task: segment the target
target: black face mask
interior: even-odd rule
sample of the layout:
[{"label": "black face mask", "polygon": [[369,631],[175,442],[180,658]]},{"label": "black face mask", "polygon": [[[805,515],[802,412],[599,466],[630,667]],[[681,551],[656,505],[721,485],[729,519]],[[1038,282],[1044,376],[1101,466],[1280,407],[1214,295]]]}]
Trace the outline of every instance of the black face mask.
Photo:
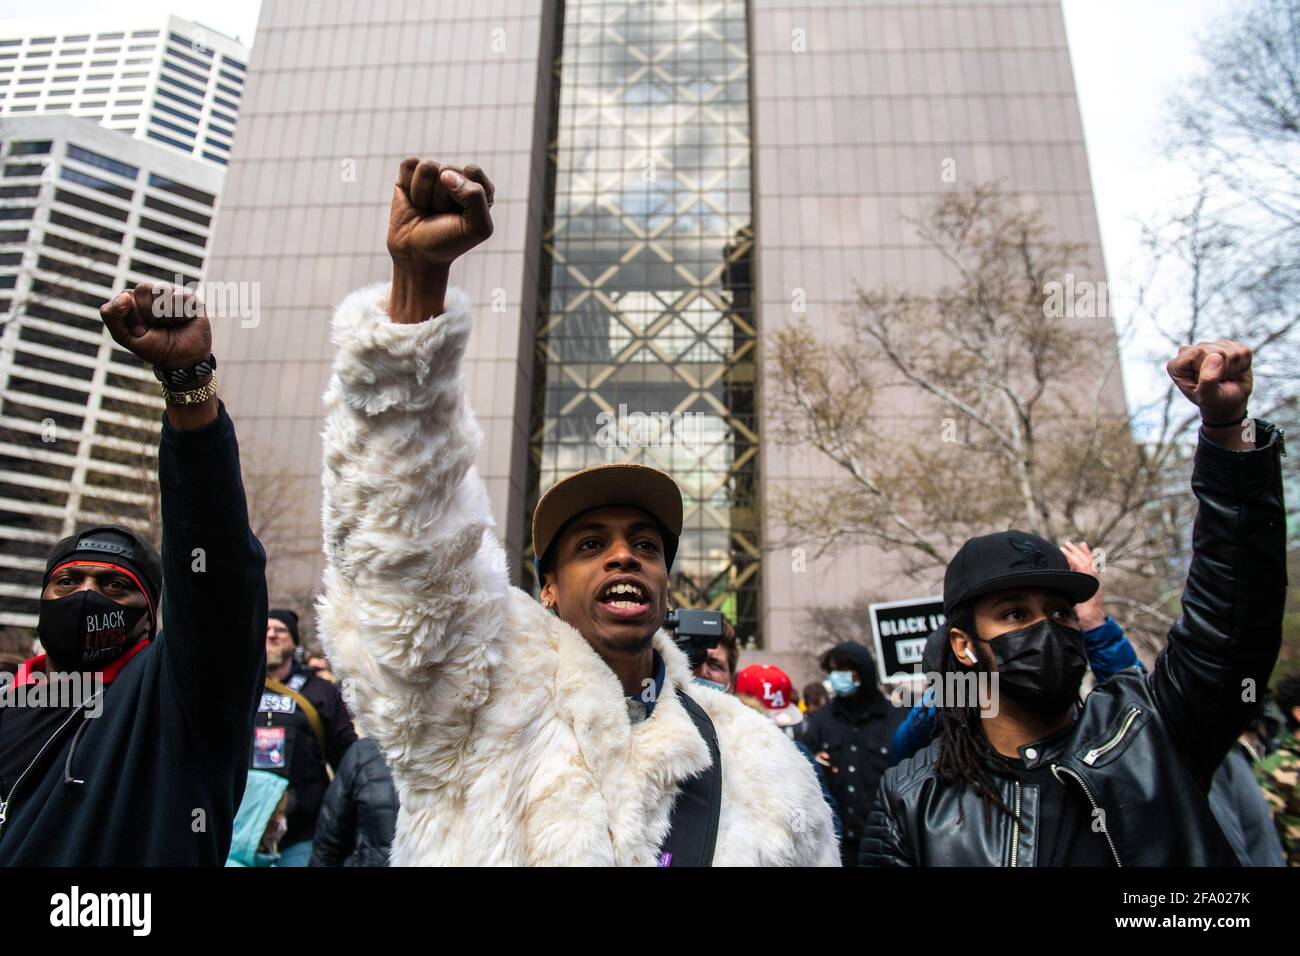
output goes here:
[{"label": "black face mask", "polygon": [[998,686],[1016,703],[1038,715],[1054,716],[1063,712],[1077,699],[1079,687],[1088,666],[1082,632],[1049,619],[1045,619],[1029,627],[1002,634],[991,640],[979,639],[990,647],[997,662]]},{"label": "black face mask", "polygon": [[148,613],[146,607],[127,607],[93,590],[82,590],[58,599],[41,601],[38,619],[38,635],[49,658],[61,668],[71,671],[99,670],[121,656],[142,636],[138,626]]}]

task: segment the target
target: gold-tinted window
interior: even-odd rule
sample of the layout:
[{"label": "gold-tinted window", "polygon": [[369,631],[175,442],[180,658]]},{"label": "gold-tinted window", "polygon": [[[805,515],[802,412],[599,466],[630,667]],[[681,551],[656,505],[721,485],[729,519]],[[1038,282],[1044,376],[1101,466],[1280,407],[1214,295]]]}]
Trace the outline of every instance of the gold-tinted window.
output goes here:
[{"label": "gold-tinted window", "polygon": [[553,187],[544,234],[543,284],[537,338],[537,384],[533,413],[531,486],[535,496],[574,470],[604,462],[636,460],[671,473],[685,494],[685,528],[671,578],[675,606],[720,608],[734,621],[741,639],[758,639],[760,538],[755,383],[756,339],[752,277],[751,146],[747,9],[744,0],[663,3],[622,0],[570,0],[565,6],[549,173]]}]

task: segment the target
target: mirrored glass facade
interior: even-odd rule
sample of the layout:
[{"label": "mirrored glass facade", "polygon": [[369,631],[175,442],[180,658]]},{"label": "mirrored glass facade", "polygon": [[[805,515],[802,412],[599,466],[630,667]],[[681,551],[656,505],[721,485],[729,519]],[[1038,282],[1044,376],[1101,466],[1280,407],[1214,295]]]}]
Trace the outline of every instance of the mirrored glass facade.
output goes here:
[{"label": "mirrored glass facade", "polygon": [[743,640],[760,641],[758,455],[759,428],[755,410],[756,332],[752,283],[753,250],[748,13],[744,0],[641,2],[637,0],[570,0],[564,6],[553,141],[549,158],[550,195],[544,228],[530,458],[532,500],[570,472],[604,462],[637,461],[672,474],[685,495],[685,529],[672,575],[672,600],[675,606],[723,609]]}]

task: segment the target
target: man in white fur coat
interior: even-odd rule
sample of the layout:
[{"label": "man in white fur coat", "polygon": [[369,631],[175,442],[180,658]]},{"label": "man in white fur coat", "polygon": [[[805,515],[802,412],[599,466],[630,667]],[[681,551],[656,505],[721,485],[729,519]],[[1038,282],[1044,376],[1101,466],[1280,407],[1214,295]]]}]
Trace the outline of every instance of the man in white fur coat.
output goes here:
[{"label": "man in white fur coat", "polygon": [[401,805],[392,859],[396,865],[672,865],[663,848],[682,787],[719,772],[695,714],[706,714],[720,750],[721,795],[712,865],[840,865],[831,816],[809,764],[775,725],[734,698],[692,682],[686,657],[660,629],[667,611],[667,577],[681,527],[681,494],[668,476],[636,465],[589,470],[555,485],[538,505],[532,532],[543,575],[542,604],[509,584],[484,485],[472,464],[482,436],[467,402],[460,366],[472,322],[466,296],[447,284],[450,263],[491,234],[492,184],[480,169],[406,159],[394,189],[387,243],[393,262],[393,282],[355,291],[337,308],[333,330],[336,357],[326,402],[324,494],[325,590],[318,609],[323,638],[358,723],[379,744],[393,773]]}]

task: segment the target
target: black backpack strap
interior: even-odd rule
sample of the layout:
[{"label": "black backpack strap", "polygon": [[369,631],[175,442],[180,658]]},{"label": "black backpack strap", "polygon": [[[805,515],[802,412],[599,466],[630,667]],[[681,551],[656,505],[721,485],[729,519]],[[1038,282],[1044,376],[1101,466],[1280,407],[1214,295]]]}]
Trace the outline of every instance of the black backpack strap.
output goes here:
[{"label": "black backpack strap", "polygon": [[722,791],[721,758],[716,732],[710,718],[700,705],[679,689],[675,693],[710,749],[711,762],[709,766],[683,783],[670,815],[669,831],[660,849],[658,865],[678,867],[708,867],[712,865],[719,824]]}]

